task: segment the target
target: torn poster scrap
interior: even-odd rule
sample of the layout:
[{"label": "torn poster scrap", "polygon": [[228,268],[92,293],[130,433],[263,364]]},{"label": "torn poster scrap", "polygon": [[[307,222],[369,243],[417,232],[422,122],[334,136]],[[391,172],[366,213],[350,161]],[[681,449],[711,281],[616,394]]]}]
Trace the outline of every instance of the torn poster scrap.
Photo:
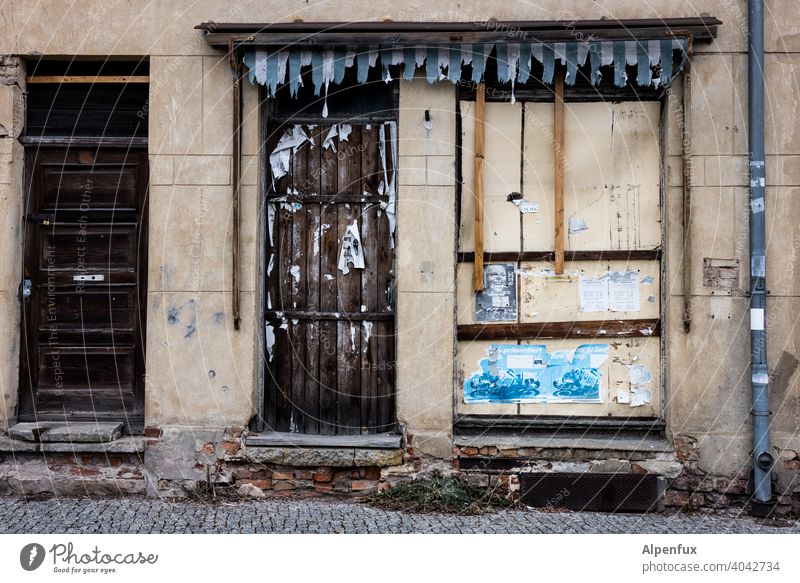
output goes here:
[{"label": "torn poster scrap", "polygon": [[508,195],[507,200],[515,204],[521,213],[539,213],[539,207],[538,203],[526,200],[521,193],[513,192]]},{"label": "torn poster scrap", "polygon": [[476,293],[475,306],[475,321],[482,322],[516,321],[517,315],[515,264],[490,264],[484,266],[483,283],[483,290]]},{"label": "torn poster scrap", "polygon": [[614,271],[608,272],[596,278],[588,278],[582,275],[579,278],[579,296],[581,312],[603,312],[607,311],[626,312],[640,312],[640,291],[639,272],[635,270],[627,271]]},{"label": "torn poster scrap", "polygon": [[357,220],[348,225],[344,236],[341,243],[338,264],[338,269],[344,274],[350,273],[350,264],[356,269],[365,269],[363,249],[358,228]]},{"label": "torn poster scrap", "polygon": [[296,124],[291,128],[287,129],[281,137],[276,147],[269,156],[273,182],[278,179],[289,173],[291,167],[290,163],[292,154],[296,152],[301,145],[310,140],[300,124]]},{"label": "torn poster scrap", "polygon": [[322,147],[325,150],[331,148],[334,153],[338,153],[336,141],[337,137],[339,141],[348,141],[349,136],[352,132],[352,126],[349,124],[334,124],[330,129],[326,137],[323,142]]},{"label": "torn poster scrap", "polygon": [[603,385],[601,368],[608,358],[608,344],[584,344],[573,350],[561,350],[548,353],[546,345],[490,345],[487,358],[479,360],[480,371],[475,372],[465,380],[463,390],[465,403],[562,403],[566,402],[599,403],[603,401]]},{"label": "torn poster scrap", "polygon": [[584,219],[577,217],[570,217],[568,221],[568,230],[570,235],[578,234],[579,233],[588,230],[588,227]]}]

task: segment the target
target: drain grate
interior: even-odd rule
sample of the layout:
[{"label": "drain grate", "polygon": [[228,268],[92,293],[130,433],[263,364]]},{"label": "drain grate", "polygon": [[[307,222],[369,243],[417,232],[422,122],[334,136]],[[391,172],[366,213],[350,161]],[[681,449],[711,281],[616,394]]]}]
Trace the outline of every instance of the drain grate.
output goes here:
[{"label": "drain grate", "polygon": [[655,475],[599,473],[524,473],[520,475],[521,502],[532,507],[564,508],[578,511],[582,510],[608,512],[650,512],[663,510],[662,500],[666,482]]}]

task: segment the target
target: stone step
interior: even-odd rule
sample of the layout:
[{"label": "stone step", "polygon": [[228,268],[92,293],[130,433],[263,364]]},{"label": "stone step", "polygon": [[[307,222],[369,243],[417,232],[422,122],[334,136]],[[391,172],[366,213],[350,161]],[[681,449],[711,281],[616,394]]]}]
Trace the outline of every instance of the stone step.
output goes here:
[{"label": "stone step", "polygon": [[8,433],[9,438],[35,442],[66,442],[91,443],[108,442],[118,439],[121,435],[123,423],[119,422],[81,422],[71,423],[42,421],[44,422],[35,422],[19,423],[9,428]]}]

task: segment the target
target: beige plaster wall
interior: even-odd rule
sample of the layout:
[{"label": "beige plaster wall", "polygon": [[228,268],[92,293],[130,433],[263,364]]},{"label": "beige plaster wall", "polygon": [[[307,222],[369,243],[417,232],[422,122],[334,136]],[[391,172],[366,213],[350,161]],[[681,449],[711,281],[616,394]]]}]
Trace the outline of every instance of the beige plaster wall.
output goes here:
[{"label": "beige plaster wall", "polygon": [[[3,331],[0,335],[0,431],[5,430],[14,421],[18,399],[20,347],[21,338],[18,332],[20,324],[19,288],[21,277],[23,231],[22,226],[23,200],[21,196],[23,177],[23,149],[16,139],[21,134],[24,110],[23,97],[25,69],[23,64],[16,69],[17,77],[15,84],[0,84],[0,325]],[[3,71],[11,74],[13,69],[9,67]]]}]

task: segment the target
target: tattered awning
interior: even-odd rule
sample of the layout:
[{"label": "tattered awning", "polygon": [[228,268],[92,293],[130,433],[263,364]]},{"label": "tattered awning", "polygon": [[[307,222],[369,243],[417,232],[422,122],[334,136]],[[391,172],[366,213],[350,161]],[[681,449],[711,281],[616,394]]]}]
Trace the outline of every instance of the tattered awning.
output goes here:
[{"label": "tattered awning", "polygon": [[[410,79],[419,72],[431,83],[445,80],[454,83],[469,81],[477,83],[483,81],[489,55],[496,59],[498,82],[515,84],[528,82],[535,64],[542,83],[551,84],[558,70],[557,63],[562,64],[565,83],[572,86],[582,73],[595,85],[601,82],[604,67],[613,67],[613,82],[620,88],[633,81],[639,86],[667,86],[685,63],[689,39],[709,40],[716,36],[716,28],[721,22],[714,17],[702,16],[694,18],[578,21],[472,22],[429,23],[421,22],[311,23],[229,24],[205,23],[199,26],[212,46],[227,46],[241,52],[251,81],[266,86],[271,96],[282,83],[288,83],[291,95],[296,95],[305,73],[310,73],[315,94],[342,81],[348,69],[354,69],[358,83],[366,83],[372,69],[377,69],[384,80],[391,79],[391,71],[400,71],[401,78]],[[471,67],[467,77],[462,77],[466,66]],[[633,80],[627,77],[633,71]]]},{"label": "tattered awning", "polygon": [[622,87],[628,83],[627,67],[636,67],[636,83],[640,86],[668,86],[685,62],[688,38],[668,38],[660,39],[541,43],[485,43],[408,47],[376,46],[260,48],[246,50],[243,59],[249,70],[249,80],[265,86],[273,96],[279,84],[288,83],[293,97],[302,83],[302,72],[310,70],[315,95],[319,95],[321,88],[343,81],[347,68],[355,68],[357,82],[366,83],[371,68],[379,67],[384,80],[391,81],[390,66],[402,65],[402,78],[410,81],[418,71],[431,83],[444,80],[454,83],[462,83],[462,66],[471,65],[470,82],[483,82],[488,57],[494,50],[497,63],[497,78],[502,83],[526,83],[530,77],[533,62],[540,63],[543,71],[541,79],[545,84],[552,84],[557,62],[564,66],[565,84],[574,85],[580,68],[589,65],[588,77],[593,84],[599,84],[602,78],[601,67],[613,65],[615,86]]}]

